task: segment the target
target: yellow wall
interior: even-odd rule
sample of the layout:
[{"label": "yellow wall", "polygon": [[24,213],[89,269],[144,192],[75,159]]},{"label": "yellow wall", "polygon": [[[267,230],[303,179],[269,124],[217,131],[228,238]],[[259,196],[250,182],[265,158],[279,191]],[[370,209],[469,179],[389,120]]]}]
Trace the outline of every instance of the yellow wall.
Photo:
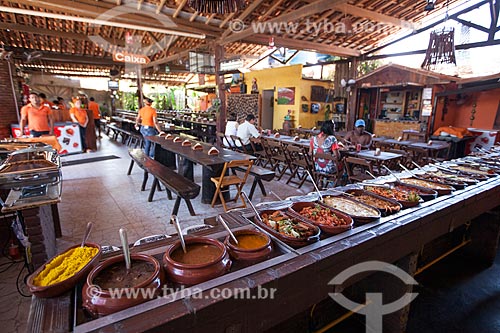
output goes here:
[{"label": "yellow wall", "polygon": [[[302,80],[302,65],[294,65],[257,71],[253,71],[245,74],[245,82],[248,88],[246,89],[250,92],[252,84],[252,79],[256,77],[258,88],[260,94],[264,90],[274,89],[274,96],[275,100],[274,105],[273,128],[276,129],[282,128],[284,118],[287,114],[288,110],[292,110],[293,125],[296,126],[300,125],[305,128],[310,128],[316,126],[316,121],[320,120],[324,120],[324,103],[319,103],[323,106],[319,113],[315,114],[310,114],[310,97],[311,91],[310,89],[311,85],[328,87],[327,83],[316,81]],[[277,105],[277,98],[278,88],[286,88],[295,87],[295,105]],[[301,111],[301,104],[309,104],[309,111],[306,113]],[[307,97],[307,101],[302,101],[301,96]]]}]

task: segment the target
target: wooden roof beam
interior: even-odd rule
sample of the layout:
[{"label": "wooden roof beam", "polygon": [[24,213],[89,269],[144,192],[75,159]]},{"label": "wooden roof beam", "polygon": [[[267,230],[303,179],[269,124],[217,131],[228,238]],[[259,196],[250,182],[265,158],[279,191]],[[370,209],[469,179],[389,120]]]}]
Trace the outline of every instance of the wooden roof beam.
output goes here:
[{"label": "wooden roof beam", "polygon": [[161,0],[157,7],[156,12],[156,14],[159,14],[161,11],[166,2],[166,0]]},{"label": "wooden roof beam", "polygon": [[188,0],[182,0],[178,7],[177,8],[172,16],[174,18],[176,18],[179,14],[185,5],[186,5],[187,1]]},{"label": "wooden roof beam", "polygon": [[[268,21],[262,22],[262,24],[282,23],[287,24],[285,23],[293,21],[318,13],[323,12],[332,6],[344,4],[348,0],[317,0],[307,5],[295,10],[281,15]],[[220,44],[225,44],[238,41],[244,39],[257,33],[254,29],[254,27],[250,27],[240,32],[235,33],[225,38],[221,38],[219,41]]]},{"label": "wooden roof beam", "polygon": [[[347,57],[357,57],[361,55],[361,54],[358,50],[336,46],[319,44],[317,43],[292,39],[293,38],[274,37],[275,45],[278,47],[286,47],[291,49],[302,50],[309,50],[321,53]],[[269,36],[265,35],[255,35],[245,39],[245,41],[265,45],[268,43]]]},{"label": "wooden roof beam", "polygon": [[[254,11],[264,0],[256,0],[252,2],[251,1],[248,7],[235,19],[238,20],[244,21],[246,17]],[[229,28],[222,34],[221,38],[225,38],[227,36],[232,32],[231,28]],[[223,27],[222,25],[221,28]]]}]

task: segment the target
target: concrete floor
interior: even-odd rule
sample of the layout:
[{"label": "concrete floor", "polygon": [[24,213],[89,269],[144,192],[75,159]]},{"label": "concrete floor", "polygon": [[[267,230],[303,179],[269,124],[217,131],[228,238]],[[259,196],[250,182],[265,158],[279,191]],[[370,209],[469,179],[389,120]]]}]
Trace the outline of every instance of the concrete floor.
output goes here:
[{"label": "concrete floor", "polygon": [[[148,191],[141,192],[142,170],[135,166],[131,176],[126,176],[129,160],[126,146],[109,140],[105,135],[98,147],[98,152],[64,157],[63,161],[83,159],[100,156],[116,155],[120,158],[63,167],[63,195],[59,208],[63,237],[58,240],[58,252],[81,241],[87,222],[92,220],[94,227],[89,240],[104,245],[120,246],[118,228],[126,227],[131,244],[141,237],[157,234],[175,233],[174,227],[168,223],[174,200],[167,200],[165,192],[156,192],[154,202],[147,203]],[[417,332],[500,332],[500,255],[492,267],[486,268],[465,260],[458,251],[416,278],[420,284],[418,288],[419,295],[413,303],[407,333]],[[19,296],[15,281],[24,264],[16,263],[3,272],[9,265],[0,266],[0,300],[3,305],[0,309],[0,321],[3,325],[1,332],[25,332],[31,298]],[[203,223],[203,218],[213,216],[222,211],[221,205],[213,208],[200,202],[200,196],[192,202],[197,215],[191,218],[183,202],[178,215],[182,225],[185,226]],[[312,191],[312,185],[306,183],[300,191],[282,182],[265,183],[267,189],[272,191],[283,197],[304,194]],[[364,332],[364,318],[356,315],[328,332]],[[263,198],[257,190],[253,202],[271,201],[274,197]],[[201,182],[201,167],[195,167],[195,181]],[[5,258],[0,258],[0,265],[9,261]],[[21,290],[28,293],[21,282]],[[21,278],[26,275],[26,271],[22,271]],[[248,179],[250,185],[254,179]],[[244,190],[249,191],[249,185]]]}]

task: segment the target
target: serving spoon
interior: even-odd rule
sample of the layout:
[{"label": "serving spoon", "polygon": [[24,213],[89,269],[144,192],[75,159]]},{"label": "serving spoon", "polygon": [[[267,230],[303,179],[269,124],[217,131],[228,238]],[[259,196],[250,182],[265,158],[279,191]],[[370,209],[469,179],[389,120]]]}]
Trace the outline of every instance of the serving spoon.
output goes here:
[{"label": "serving spoon", "polygon": [[400,163],[398,163],[400,167],[411,175],[411,176],[416,177],[417,177],[415,173],[414,173],[409,169],[405,167],[405,166]]},{"label": "serving spoon", "polygon": [[392,176],[396,178],[397,181],[401,182],[401,179],[392,172],[389,168],[384,165],[381,166],[388,171]]},{"label": "serving spoon", "polygon": [[130,271],[131,267],[130,249],[129,247],[127,233],[125,229],[120,227],[119,232],[122,245],[122,249],[124,254],[126,269],[127,273]]},{"label": "serving spoon", "polygon": [[310,170],[306,170],[307,173],[310,178],[315,189],[319,196],[320,200],[320,202],[323,202],[323,197],[314,179],[309,171]]},{"label": "serving spoon", "polygon": [[93,223],[88,221],[85,233],[83,237],[83,239],[81,243],[81,247],[84,247],[87,240],[89,236],[93,226]]},{"label": "serving spoon", "polygon": [[221,215],[218,215],[216,219],[219,223],[221,223],[226,230],[229,234],[232,239],[235,243],[237,245],[239,245],[239,243],[237,239],[234,234],[224,220]]},{"label": "serving spoon", "polygon": [[184,237],[181,230],[179,223],[179,221],[176,215],[172,215],[171,217],[171,221],[174,225],[176,229],[181,243],[181,247],[182,247],[184,253],[187,253],[186,245],[185,242]]}]

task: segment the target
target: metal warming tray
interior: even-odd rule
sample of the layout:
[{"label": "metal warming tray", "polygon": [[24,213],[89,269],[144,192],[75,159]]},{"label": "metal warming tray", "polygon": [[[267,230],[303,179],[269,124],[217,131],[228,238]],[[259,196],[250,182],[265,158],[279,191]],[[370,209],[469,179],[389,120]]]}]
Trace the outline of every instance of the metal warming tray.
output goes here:
[{"label": "metal warming tray", "polygon": [[32,186],[37,186],[47,184],[56,184],[60,182],[61,176],[60,165],[61,167],[60,159],[57,151],[49,146],[36,146],[34,145],[27,148],[17,150],[11,153],[3,162],[0,166],[0,187],[5,189],[14,188],[20,188]]}]

